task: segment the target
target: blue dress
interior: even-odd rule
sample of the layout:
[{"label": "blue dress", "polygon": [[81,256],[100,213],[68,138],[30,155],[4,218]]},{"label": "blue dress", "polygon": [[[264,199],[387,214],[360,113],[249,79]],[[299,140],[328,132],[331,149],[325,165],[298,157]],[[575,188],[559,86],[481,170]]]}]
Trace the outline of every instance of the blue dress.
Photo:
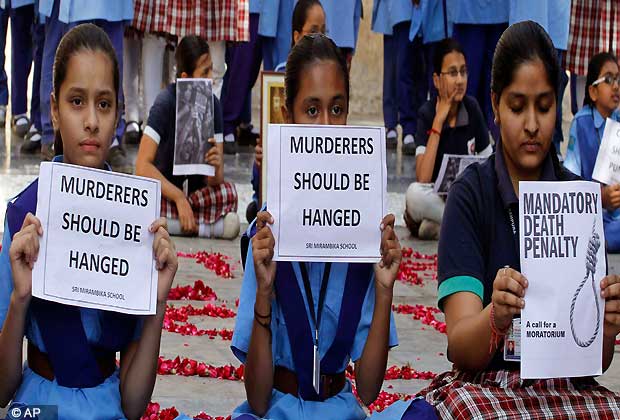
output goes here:
[{"label": "blue dress", "polygon": [[[335,396],[322,401],[305,400],[273,389],[270,406],[264,419],[281,420],[321,419],[356,420],[366,419],[366,415],[351,391],[351,385],[348,380],[343,390]],[[349,264],[343,263],[332,264],[322,317],[319,328],[319,354],[325,363],[324,357],[331,347],[337,334]],[[249,349],[254,313],[254,306],[257,287],[251,247],[250,247],[241,291],[238,312],[231,348],[237,358],[244,364]],[[367,289],[363,293],[363,300],[359,322],[355,331],[351,348],[345,351],[346,356],[337,365],[335,370],[341,372],[345,370],[351,360],[356,361],[361,357],[370,327],[373,312],[375,289],[373,272],[368,283]],[[294,356],[288,334],[282,304],[275,298],[272,304],[272,351],[274,364],[295,371]],[[325,263],[308,263],[308,274],[316,312],[321,281],[325,267]],[[298,262],[291,263],[297,285],[302,294],[307,322],[312,324]],[[244,402],[233,412],[233,419],[245,414],[255,418],[248,403]],[[390,326],[389,347],[395,347],[398,342],[393,316],[390,316]],[[391,418],[400,418],[407,409],[408,404],[398,404],[396,408],[400,413],[391,410]],[[282,263],[278,263],[278,271]]]},{"label": "blue dress", "polygon": [[[590,105],[585,105],[575,116],[572,122],[569,137],[569,143],[564,166],[570,171],[588,181],[592,181],[592,175],[598,152],[603,135],[606,121],[596,108]],[[620,252],[620,209],[609,211],[603,208],[603,217],[605,236],[608,252],[615,253]],[[615,121],[620,121],[620,111],[616,110],[608,117]]]},{"label": "blue dress", "polygon": [[[50,381],[34,373],[26,363],[23,372],[22,381],[13,399],[13,403],[20,403],[30,405],[58,405],[59,420],[105,420],[125,418],[121,405],[119,369],[98,385],[89,387],[70,387],[59,385],[58,372],[54,381]],[[10,223],[8,209],[0,255],[0,328],[4,323],[9,307],[13,284],[9,254],[12,238],[22,223]],[[78,307],[82,327],[88,344],[93,347],[103,347],[111,335],[104,330],[108,317],[113,316],[103,311]],[[38,299],[33,298],[28,311],[25,334],[29,342],[52,358],[46,346],[45,334],[37,317],[33,312],[34,301]],[[9,206],[23,205],[26,200],[28,207],[34,214],[33,204],[36,209],[36,195],[37,181],[35,181],[14,199]],[[135,321],[128,331],[127,340],[119,345],[119,350],[140,337],[142,325],[141,319],[132,317]],[[63,346],[67,349],[78,346],[79,342],[73,340],[74,336],[67,336],[64,328],[58,333]],[[56,314],[48,313],[49,317],[53,319]],[[66,305],[55,304],[62,308]],[[63,158],[56,157],[56,161]]]},{"label": "blue dress", "polygon": [[338,47],[343,48],[348,48],[355,50],[359,31],[360,21],[362,13],[362,0],[333,0],[322,2],[326,17],[327,36],[331,38]]}]

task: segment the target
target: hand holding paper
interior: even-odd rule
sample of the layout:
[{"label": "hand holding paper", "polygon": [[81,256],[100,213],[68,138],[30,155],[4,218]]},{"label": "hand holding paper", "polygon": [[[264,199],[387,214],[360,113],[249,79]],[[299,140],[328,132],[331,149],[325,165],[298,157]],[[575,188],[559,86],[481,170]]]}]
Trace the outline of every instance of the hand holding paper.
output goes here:
[{"label": "hand holding paper", "polygon": [[263,211],[258,213],[256,222],[257,226],[257,231],[255,235],[252,239],[252,249],[257,282],[258,291],[266,295],[272,295],[276,269],[276,263],[273,259],[274,254],[275,240],[271,229],[267,224],[272,225],[275,221],[269,212]]},{"label": "hand holding paper", "polygon": [[[382,233],[380,250],[381,254],[381,260],[375,266],[375,277],[378,285],[383,286],[384,290],[391,291],[397,276],[402,256],[402,250],[398,238],[395,233],[394,228],[395,218],[393,214],[389,214],[382,219],[381,226]],[[377,288],[378,293],[381,289]]]},{"label": "hand holding paper", "polygon": [[39,238],[43,233],[41,222],[32,213],[28,213],[19,232],[14,235],[9,252],[14,285],[14,294],[20,301],[29,302],[32,294],[32,272],[39,253]]},{"label": "hand holding paper", "polygon": [[520,272],[508,267],[498,270],[493,286],[492,302],[494,306],[495,325],[501,330],[507,329],[510,325],[514,315],[520,314],[521,310],[525,305],[525,294],[528,284],[527,280]]},{"label": "hand holding paper", "polygon": [[156,262],[156,267],[158,271],[158,283],[157,298],[158,303],[166,303],[170,288],[178,267],[178,263],[176,251],[174,244],[171,240],[167,228],[167,223],[165,217],[160,217],[149,227],[149,231],[154,234],[153,249]]},{"label": "hand holding paper", "polygon": [[610,339],[615,339],[618,334],[620,334],[620,276],[616,275],[608,275],[602,280],[600,285],[601,289],[601,295],[605,300],[604,332],[604,336]]},{"label": "hand holding paper", "polygon": [[620,184],[614,184],[606,186],[602,186],[602,195],[603,207],[608,210],[613,211],[620,207]]}]

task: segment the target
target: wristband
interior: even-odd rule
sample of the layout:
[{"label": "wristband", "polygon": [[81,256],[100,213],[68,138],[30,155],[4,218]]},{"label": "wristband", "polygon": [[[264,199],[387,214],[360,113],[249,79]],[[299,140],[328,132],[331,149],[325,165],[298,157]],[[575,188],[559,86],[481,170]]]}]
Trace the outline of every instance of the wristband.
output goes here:
[{"label": "wristband", "polygon": [[272,312],[270,307],[269,313],[266,315],[262,315],[257,312],[255,308],[254,310],[254,314],[256,318],[266,319],[271,317]]},{"label": "wristband", "polygon": [[430,136],[433,133],[437,134],[439,136],[441,135],[441,131],[439,131],[431,127],[427,132],[426,134]]},{"label": "wristband", "polygon": [[502,338],[509,332],[510,326],[504,330],[499,330],[496,325],[495,320],[495,307],[493,303],[491,303],[490,317],[491,337],[489,348],[489,354],[493,353],[493,346],[497,349]]}]

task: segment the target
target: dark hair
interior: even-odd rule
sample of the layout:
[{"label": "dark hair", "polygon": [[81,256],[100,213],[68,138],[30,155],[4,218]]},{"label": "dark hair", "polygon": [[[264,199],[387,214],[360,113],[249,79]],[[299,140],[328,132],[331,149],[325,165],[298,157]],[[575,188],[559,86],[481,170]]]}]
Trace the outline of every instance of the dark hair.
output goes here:
[{"label": "dark hair", "polygon": [[292,49],[288,56],[286,65],[285,82],[286,106],[290,113],[292,113],[294,100],[299,90],[301,73],[308,67],[313,64],[322,61],[334,61],[338,66],[344,79],[348,106],[350,93],[349,80],[349,73],[347,63],[340,50],[330,38],[322,34],[310,34],[303,37]]},{"label": "dark hair", "polygon": [[545,68],[548,80],[557,97],[559,78],[559,65],[556,54],[556,50],[549,36],[539,24],[532,21],[524,21],[512,25],[505,30],[498,41],[493,58],[491,84],[491,91],[497,95],[497,101],[504,89],[512,83],[515,71],[524,63],[540,60]]},{"label": "dark hair", "polygon": [[189,35],[181,39],[176,49],[175,56],[177,71],[177,77],[181,77],[181,74],[184,72],[191,76],[195,70],[198,60],[205,54],[210,54],[209,44],[201,37],[193,35]]},{"label": "dark hair", "polygon": [[308,12],[313,6],[318,5],[323,9],[321,2],[318,0],[299,0],[296,4],[293,11],[292,21],[291,42],[291,47],[295,46],[294,33],[296,31],[301,33],[306,22]]},{"label": "dark hair", "polygon": [[433,69],[435,74],[439,75],[442,71],[443,61],[446,55],[452,52],[457,52],[465,56],[465,54],[460,44],[455,39],[451,38],[445,38],[436,45],[433,58]]},{"label": "dark hair", "polygon": [[617,63],[617,58],[610,52],[600,52],[592,57],[588,65],[587,77],[586,78],[585,92],[583,104],[585,106],[587,105],[594,106],[594,102],[590,96],[589,92],[589,88],[599,77],[601,71],[605,64],[609,62]]},{"label": "dark hair", "polygon": [[[539,24],[532,21],[523,21],[512,25],[505,30],[498,41],[493,58],[491,81],[491,90],[496,96],[498,101],[504,89],[512,83],[516,71],[522,64],[540,60],[545,68],[547,79],[552,88],[556,99],[559,88],[559,75],[560,69],[555,48],[548,34]],[[555,147],[551,141],[549,152],[556,174],[563,174],[562,166],[559,161]]]},{"label": "dark hair", "polygon": [[[119,110],[118,102],[120,83],[120,75],[118,62],[116,53],[110,40],[106,33],[100,28],[93,24],[88,23],[75,26],[64,35],[60,41],[56,50],[53,67],[53,92],[57,102],[59,100],[60,88],[66,77],[68,69],[68,64],[71,57],[82,51],[101,52],[105,54],[112,62],[114,87],[116,96],[117,113]],[[63,154],[62,138],[60,131],[56,130],[54,142],[54,154]]]}]

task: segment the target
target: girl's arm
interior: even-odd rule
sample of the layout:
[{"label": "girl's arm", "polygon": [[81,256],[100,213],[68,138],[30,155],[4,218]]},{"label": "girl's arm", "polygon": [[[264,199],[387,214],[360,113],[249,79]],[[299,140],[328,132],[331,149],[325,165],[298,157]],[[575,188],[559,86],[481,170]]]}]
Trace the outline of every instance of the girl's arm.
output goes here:
[{"label": "girl's arm", "polygon": [[[28,213],[23,223],[21,230],[14,235],[10,249],[4,251],[9,253],[14,286],[6,318],[0,333],[0,381],[0,406],[5,407],[13,397],[22,380],[22,350],[27,312],[31,298],[32,282],[32,270],[38,255],[39,247],[39,237],[43,232],[40,222],[34,215]],[[5,231],[5,235],[10,234]]]},{"label": "girl's arm", "polygon": [[150,178],[157,179],[161,182],[162,195],[169,200],[176,202],[180,200],[187,200],[182,190],[177,187],[166,178],[157,168],[154,163],[158,147],[158,144],[152,138],[145,134],[142,135],[136,160],[136,175]]},{"label": "girl's arm", "polygon": [[390,318],[394,284],[402,257],[401,247],[394,231],[394,216],[390,214],[383,219],[381,226],[382,234],[381,249],[382,259],[375,267],[375,280],[376,286],[374,311],[366,343],[360,358],[355,364],[356,382],[359,396],[363,403],[368,406],[376,399],[379,393],[384,379],[387,362],[389,347]]},{"label": "girl's arm", "polygon": [[417,182],[424,183],[431,183],[441,132],[452,106],[454,98],[456,94],[456,88],[452,93],[448,93],[441,78],[435,110],[435,115],[431,127],[431,131],[428,138],[425,151],[423,154],[416,156],[416,176]]},{"label": "girl's arm", "polygon": [[205,158],[206,163],[215,167],[215,176],[207,177],[209,186],[217,186],[224,182],[223,157],[223,142],[217,143],[216,144],[215,139],[209,139],[209,142],[214,144],[208,152]]},{"label": "girl's arm", "polygon": [[136,161],[136,175],[157,179],[161,182],[162,196],[175,203],[178,211],[179,219],[183,231],[189,233],[196,233],[198,229],[191,206],[184,192],[167,179],[157,168],[154,163],[158,146],[157,142],[144,133],[141,140]]},{"label": "girl's arm", "polygon": [[272,335],[270,327],[271,319],[271,300],[273,296],[273,286],[275,278],[276,264],[273,260],[275,241],[270,229],[266,223],[273,224],[273,217],[267,212],[260,212],[257,217],[257,232],[252,241],[252,248],[257,284],[255,307],[255,314],[245,368],[245,386],[248,402],[254,413],[260,417],[266,413],[269,407],[272,393],[274,372],[272,350]]},{"label": "girl's arm", "polygon": [[155,233],[153,246],[158,272],[158,290],[156,314],[144,317],[144,323],[141,335],[139,340],[128,345],[121,355],[120,380],[121,403],[124,412],[128,419],[139,419],[144,412],[152,394],[156,377],[162,327],[168,293],[178,266],[176,251],[167,231],[165,218],[160,218],[150,226],[149,231]]},{"label": "girl's arm", "polygon": [[498,331],[506,331],[510,326],[514,315],[519,314],[525,303],[523,298],[528,283],[524,276],[515,270],[508,268],[502,268],[498,272],[493,284],[492,303],[483,308],[480,298],[472,292],[458,292],[445,298],[444,311],[446,320],[448,339],[448,350],[449,358],[459,369],[475,371],[484,370],[493,357],[497,348],[497,343],[492,343],[491,318],[491,309],[494,305],[494,322]]}]

